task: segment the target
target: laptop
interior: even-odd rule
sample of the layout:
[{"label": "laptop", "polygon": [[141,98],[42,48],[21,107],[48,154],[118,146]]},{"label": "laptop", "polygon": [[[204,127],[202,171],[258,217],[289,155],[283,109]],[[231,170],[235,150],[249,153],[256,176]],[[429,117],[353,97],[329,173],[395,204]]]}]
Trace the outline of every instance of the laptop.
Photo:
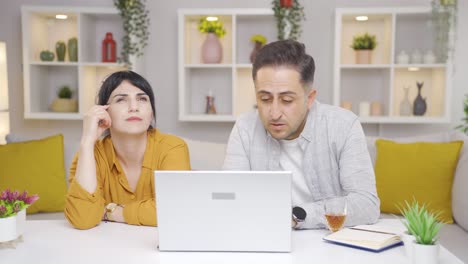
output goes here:
[{"label": "laptop", "polygon": [[273,252],[291,252],[291,172],[239,171],[155,171],[155,185],[159,240],[159,251],[210,251]]}]

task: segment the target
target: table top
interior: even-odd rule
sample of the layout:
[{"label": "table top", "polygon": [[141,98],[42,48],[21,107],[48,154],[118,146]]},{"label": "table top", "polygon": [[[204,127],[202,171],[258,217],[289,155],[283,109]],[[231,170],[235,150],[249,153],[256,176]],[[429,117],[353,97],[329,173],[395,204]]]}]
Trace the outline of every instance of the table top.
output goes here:
[{"label": "table top", "polygon": [[[157,228],[153,227],[135,226],[117,223],[104,222],[94,228],[87,230],[76,230],[65,220],[37,220],[33,221],[27,221],[23,241],[17,244],[15,249],[11,248],[0,248],[0,263],[49,263],[135,263],[142,264],[146,263],[157,264],[201,263],[206,264],[233,263],[276,264],[345,263],[396,263],[409,264],[410,260],[405,255],[403,245],[379,253],[375,253],[325,242],[322,238],[328,234],[328,230],[301,230],[292,232],[292,253],[257,253],[235,252],[160,252],[157,248]],[[463,263],[446,249],[441,247],[439,264]],[[386,224],[395,225],[398,220],[383,219],[379,224]]]}]

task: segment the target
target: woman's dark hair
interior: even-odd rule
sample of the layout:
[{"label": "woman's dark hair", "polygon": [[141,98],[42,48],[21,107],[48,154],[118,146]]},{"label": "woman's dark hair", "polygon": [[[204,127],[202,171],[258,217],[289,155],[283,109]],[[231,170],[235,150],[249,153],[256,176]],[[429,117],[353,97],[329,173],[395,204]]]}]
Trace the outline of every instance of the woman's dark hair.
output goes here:
[{"label": "woman's dark hair", "polygon": [[132,71],[119,71],[113,73],[105,79],[99,91],[98,96],[98,105],[105,105],[107,104],[111,94],[123,81],[127,81],[142,90],[150,99],[151,106],[153,112],[154,120],[156,120],[155,97],[152,88],[145,78],[138,74]]},{"label": "woman's dark hair", "polygon": [[314,78],[315,68],[315,63],[313,58],[305,52],[305,44],[292,40],[282,40],[280,41],[273,42],[266,45],[258,51],[253,64],[252,76],[254,81],[256,80],[258,70],[263,67],[267,66],[271,66],[275,67],[282,66],[292,67],[298,71],[300,75],[302,84],[307,90],[311,89]]}]

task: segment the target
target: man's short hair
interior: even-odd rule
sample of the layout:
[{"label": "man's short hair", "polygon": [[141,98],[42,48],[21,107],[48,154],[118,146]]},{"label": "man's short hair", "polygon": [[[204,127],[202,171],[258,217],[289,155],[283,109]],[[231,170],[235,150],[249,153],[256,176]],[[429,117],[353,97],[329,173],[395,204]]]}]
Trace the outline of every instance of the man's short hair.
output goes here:
[{"label": "man's short hair", "polygon": [[298,71],[300,75],[300,81],[306,90],[310,90],[314,79],[315,67],[314,59],[310,55],[306,54],[305,45],[299,42],[292,40],[281,40],[275,42],[269,43],[259,50],[253,64],[252,76],[254,81],[256,80],[258,70],[266,66],[278,67],[283,66],[290,67]]}]

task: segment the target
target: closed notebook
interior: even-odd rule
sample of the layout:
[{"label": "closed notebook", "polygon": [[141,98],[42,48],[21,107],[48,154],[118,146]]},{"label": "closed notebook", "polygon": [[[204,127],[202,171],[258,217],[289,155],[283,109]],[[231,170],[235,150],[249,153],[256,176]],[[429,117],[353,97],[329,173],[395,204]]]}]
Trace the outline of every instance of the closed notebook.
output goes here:
[{"label": "closed notebook", "polygon": [[346,228],[342,229],[323,238],[325,241],[338,244],[352,247],[371,251],[375,252],[379,252],[392,247],[397,246],[402,244],[401,237],[397,233],[393,233],[391,229],[387,230],[384,228],[373,226],[368,226],[364,225],[362,226],[358,226],[351,228]]}]

